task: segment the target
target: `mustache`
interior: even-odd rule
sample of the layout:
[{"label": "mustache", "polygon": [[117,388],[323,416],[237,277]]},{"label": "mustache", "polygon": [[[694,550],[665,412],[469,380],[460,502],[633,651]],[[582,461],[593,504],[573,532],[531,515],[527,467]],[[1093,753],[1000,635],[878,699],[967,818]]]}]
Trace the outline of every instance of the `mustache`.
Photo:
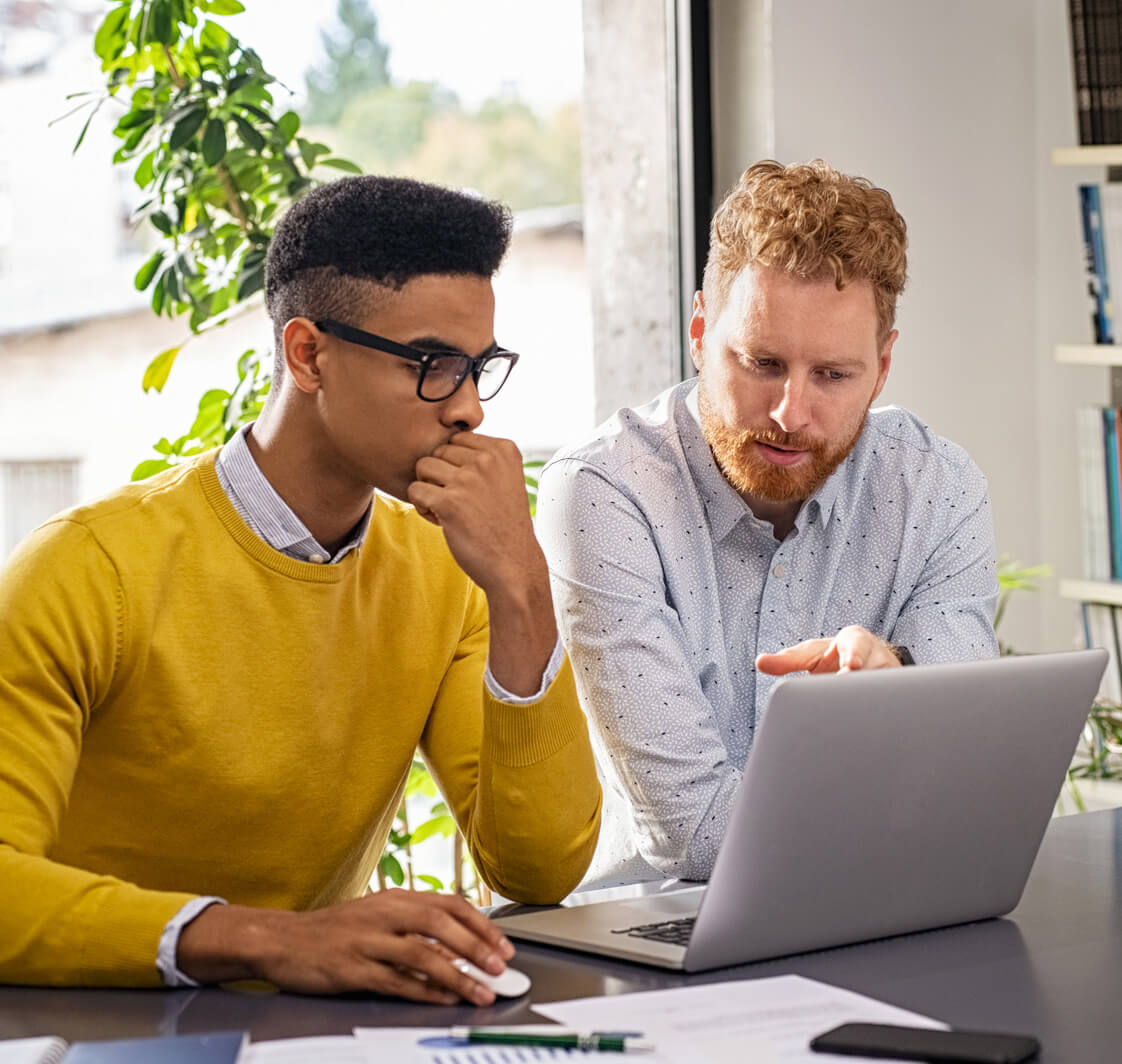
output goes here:
[{"label": "mustache", "polygon": [[741,449],[752,443],[763,443],[790,450],[808,451],[814,454],[820,454],[825,448],[824,443],[804,433],[791,433],[770,429],[753,429],[749,428],[730,433],[729,438],[731,443]]}]

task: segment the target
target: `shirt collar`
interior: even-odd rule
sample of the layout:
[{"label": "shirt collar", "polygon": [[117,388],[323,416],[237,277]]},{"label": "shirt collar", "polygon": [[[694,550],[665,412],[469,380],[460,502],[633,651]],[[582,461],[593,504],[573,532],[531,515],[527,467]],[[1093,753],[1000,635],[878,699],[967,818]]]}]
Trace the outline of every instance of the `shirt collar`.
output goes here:
[{"label": "shirt collar", "polygon": [[805,514],[806,520],[811,523],[818,519],[824,529],[828,525],[834,510],[841,512],[840,494],[842,485],[848,473],[849,468],[854,459],[853,451],[846,457],[803,505],[796,520],[796,524],[800,526]]},{"label": "shirt collar", "polygon": [[745,518],[762,526],[745,501],[726,479],[718,467],[701,428],[698,400],[697,377],[686,383],[683,401],[676,418],[678,431],[688,468],[704,505],[714,541],[718,542],[726,536]]},{"label": "shirt collar", "polygon": [[239,514],[254,532],[275,549],[299,560],[337,562],[362,545],[368,531],[374,503],[374,497],[348,540],[332,555],[316,539],[294,512],[275,490],[255,461],[246,439],[253,425],[247,425],[238,431],[221,449],[216,462],[223,486]]}]

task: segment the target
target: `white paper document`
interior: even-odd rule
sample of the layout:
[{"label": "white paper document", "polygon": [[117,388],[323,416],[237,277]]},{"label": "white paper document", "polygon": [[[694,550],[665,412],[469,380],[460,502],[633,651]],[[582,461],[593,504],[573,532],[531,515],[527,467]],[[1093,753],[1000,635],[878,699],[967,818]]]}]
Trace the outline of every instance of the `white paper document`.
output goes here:
[{"label": "white paper document", "polygon": [[[845,990],[792,974],[765,979],[735,981],[534,1005],[535,1012],[568,1026],[585,1030],[636,1030],[658,1046],[659,1057],[671,1052],[675,1061],[686,1058],[677,1054],[688,1051],[692,1059],[718,1063],[749,1060],[745,1049],[765,1053],[762,1059],[791,1064],[821,1064],[830,1059],[809,1050],[810,1039],[844,1022],[870,1022],[944,1028],[945,1023]],[[846,1057],[854,1062],[868,1058]]]},{"label": "white paper document", "polygon": [[374,1064],[375,1058],[371,1052],[371,1047],[349,1035],[293,1038],[252,1043],[242,1051],[238,1064]]},{"label": "white paper document", "polygon": [[[672,1038],[652,1052],[622,1054],[618,1052],[585,1052],[543,1047],[485,1044],[466,1045],[448,1038],[449,1029],[355,1028],[356,1039],[372,1048],[371,1064],[383,1064],[387,1061],[403,1064],[535,1064],[564,1061],[576,1064],[707,1064],[711,1061],[726,1061],[738,1064],[776,1064],[765,1043],[739,1038],[735,1045],[722,1046],[718,1056],[708,1051],[718,1043],[715,1039],[700,1038],[694,1046],[682,1047]],[[525,1025],[517,1028],[524,1032],[556,1032],[562,1029],[556,1026]]]},{"label": "white paper document", "polygon": [[67,1043],[59,1037],[45,1036],[0,1041],[0,1064],[55,1064],[62,1060],[68,1048]]}]

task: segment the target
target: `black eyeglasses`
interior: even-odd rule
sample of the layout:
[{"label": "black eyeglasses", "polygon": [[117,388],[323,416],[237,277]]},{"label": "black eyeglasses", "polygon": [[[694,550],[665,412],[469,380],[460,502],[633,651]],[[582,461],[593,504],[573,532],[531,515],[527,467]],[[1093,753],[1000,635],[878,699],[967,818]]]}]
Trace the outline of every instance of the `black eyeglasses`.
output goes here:
[{"label": "black eyeglasses", "polygon": [[330,319],[314,322],[316,328],[351,343],[414,361],[420,365],[417,394],[423,401],[436,402],[449,398],[470,374],[477,388],[480,402],[494,397],[505,383],[520,355],[494,345],[481,355],[475,357],[455,351],[423,351]]}]

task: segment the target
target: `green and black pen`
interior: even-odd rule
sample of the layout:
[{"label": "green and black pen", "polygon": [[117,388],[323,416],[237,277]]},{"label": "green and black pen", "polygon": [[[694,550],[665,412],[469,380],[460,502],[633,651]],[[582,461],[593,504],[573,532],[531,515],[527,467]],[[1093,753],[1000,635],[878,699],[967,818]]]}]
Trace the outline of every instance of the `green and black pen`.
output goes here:
[{"label": "green and black pen", "polygon": [[555,1033],[535,1032],[521,1032],[516,1028],[488,1028],[452,1027],[450,1033],[452,1038],[465,1040],[470,1043],[556,1048],[584,1052],[651,1052],[655,1048],[653,1044],[631,1035],[614,1032],[597,1032],[583,1033],[561,1030]]}]

